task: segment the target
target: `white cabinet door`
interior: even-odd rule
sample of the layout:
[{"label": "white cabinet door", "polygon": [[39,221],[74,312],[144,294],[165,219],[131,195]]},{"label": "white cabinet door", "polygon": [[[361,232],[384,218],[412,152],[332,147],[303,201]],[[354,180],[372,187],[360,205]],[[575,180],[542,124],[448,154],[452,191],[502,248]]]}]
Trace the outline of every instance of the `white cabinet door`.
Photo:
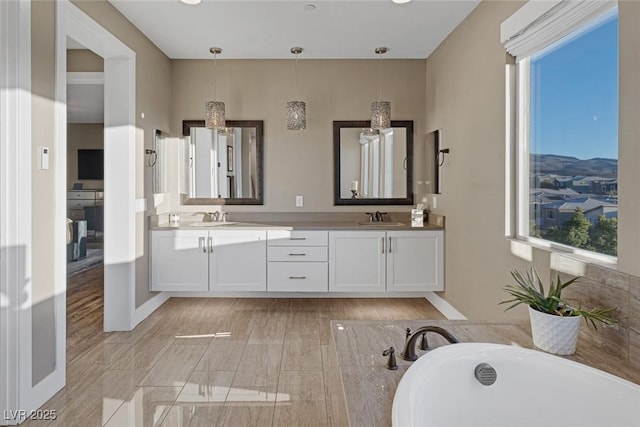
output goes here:
[{"label": "white cabinet door", "polygon": [[151,231],[151,284],[150,289],[154,291],[206,291],[209,287],[209,277],[208,270],[209,256],[206,242],[208,233],[200,230],[176,230],[172,231]]},{"label": "white cabinet door", "polygon": [[266,230],[216,230],[210,232],[212,251],[210,255],[210,291],[266,291]]},{"label": "white cabinet door", "polygon": [[385,291],[385,247],[386,243],[384,231],[330,231],[329,236],[329,291],[357,292],[362,291]]},{"label": "white cabinet door", "polygon": [[439,291],[444,289],[443,272],[444,267],[443,236],[443,231],[387,231],[387,291]]}]

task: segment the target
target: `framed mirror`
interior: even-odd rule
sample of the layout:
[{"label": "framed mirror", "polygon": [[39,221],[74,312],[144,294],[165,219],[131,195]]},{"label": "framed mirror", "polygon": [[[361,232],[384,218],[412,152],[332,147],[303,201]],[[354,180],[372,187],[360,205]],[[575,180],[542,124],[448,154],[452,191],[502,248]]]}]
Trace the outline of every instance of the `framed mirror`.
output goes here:
[{"label": "framed mirror", "polygon": [[391,121],[391,128],[369,133],[370,121],[333,121],[334,172],[334,205],[413,205],[413,121]]},{"label": "framed mirror", "polygon": [[188,137],[183,152],[181,164],[183,180],[188,184],[184,185],[181,203],[187,205],[262,205],[264,196],[263,183],[263,120],[226,120],[227,129],[219,130],[206,128],[203,120],[183,120],[183,136]]}]

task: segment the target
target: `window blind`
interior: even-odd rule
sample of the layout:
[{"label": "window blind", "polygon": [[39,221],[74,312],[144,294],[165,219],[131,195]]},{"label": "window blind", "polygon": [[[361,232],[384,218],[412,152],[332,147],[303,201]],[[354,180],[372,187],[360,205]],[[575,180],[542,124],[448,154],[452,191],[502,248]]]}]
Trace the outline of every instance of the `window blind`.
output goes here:
[{"label": "window blind", "polygon": [[507,52],[519,60],[545,48],[595,18],[616,7],[618,1],[610,0],[531,0],[501,24],[501,40]]}]

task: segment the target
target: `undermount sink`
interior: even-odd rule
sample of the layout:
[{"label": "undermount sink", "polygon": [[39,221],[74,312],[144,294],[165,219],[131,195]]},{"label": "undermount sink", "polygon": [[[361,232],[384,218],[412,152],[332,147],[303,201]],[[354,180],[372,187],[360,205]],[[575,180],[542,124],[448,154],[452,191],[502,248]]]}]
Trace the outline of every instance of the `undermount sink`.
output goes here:
[{"label": "undermount sink", "polygon": [[385,222],[380,222],[365,221],[361,222],[358,222],[358,225],[363,226],[387,227],[392,227],[405,226],[406,224],[402,222],[391,221]]},{"label": "undermount sink", "polygon": [[198,222],[189,224],[189,226],[194,227],[214,227],[237,224],[235,222],[231,222],[229,221],[225,222],[221,221],[215,221],[211,222]]}]

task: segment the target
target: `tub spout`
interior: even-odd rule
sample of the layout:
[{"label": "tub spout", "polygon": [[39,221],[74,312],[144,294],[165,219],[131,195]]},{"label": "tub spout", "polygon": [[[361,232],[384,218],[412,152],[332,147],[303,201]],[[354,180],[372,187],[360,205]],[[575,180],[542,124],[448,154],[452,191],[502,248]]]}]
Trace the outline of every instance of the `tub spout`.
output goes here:
[{"label": "tub spout", "polygon": [[[416,341],[428,332],[433,332],[440,335],[450,343],[459,343],[459,340],[454,336],[443,328],[435,326],[425,326],[415,330],[407,339],[405,343],[404,348],[400,356],[403,360],[414,361],[418,358],[415,352]],[[426,342],[426,337],[422,339]]]}]

